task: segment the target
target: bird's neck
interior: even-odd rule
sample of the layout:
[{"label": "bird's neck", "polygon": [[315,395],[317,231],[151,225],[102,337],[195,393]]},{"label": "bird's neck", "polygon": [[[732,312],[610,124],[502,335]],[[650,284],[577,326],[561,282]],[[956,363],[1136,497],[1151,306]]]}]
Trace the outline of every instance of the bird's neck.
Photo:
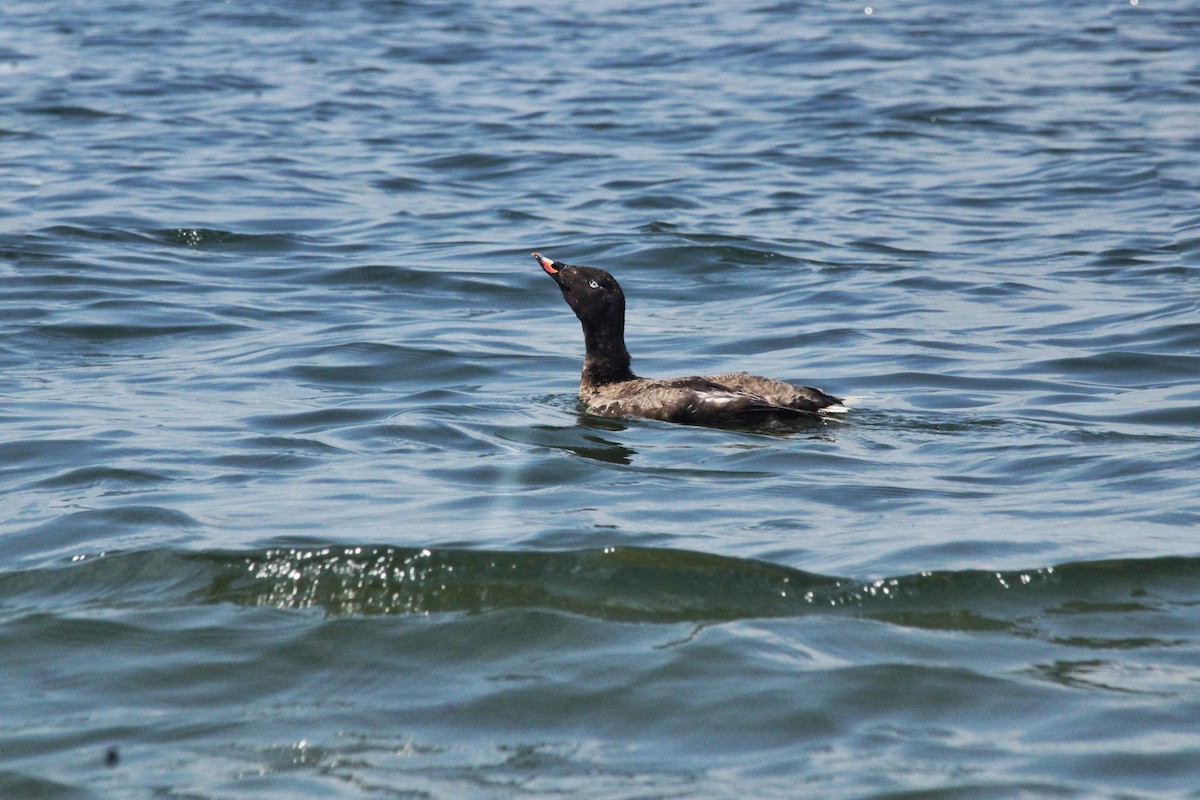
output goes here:
[{"label": "bird's neck", "polygon": [[631,358],[625,346],[623,335],[623,320],[616,324],[590,327],[584,330],[586,354],[582,372],[582,386],[597,387],[634,379],[636,377],[631,370]]}]

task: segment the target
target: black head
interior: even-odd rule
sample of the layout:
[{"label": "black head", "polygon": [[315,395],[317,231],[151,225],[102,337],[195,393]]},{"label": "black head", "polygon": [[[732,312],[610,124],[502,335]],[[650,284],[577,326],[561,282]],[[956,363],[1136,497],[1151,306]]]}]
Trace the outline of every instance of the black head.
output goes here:
[{"label": "black head", "polygon": [[545,272],[556,281],[564,298],[581,322],[585,341],[586,353],[581,382],[582,386],[599,386],[629,380],[635,377],[630,368],[630,358],[624,343],[625,298],[617,281],[605,270],[590,267],[567,265],[534,253],[534,257]]},{"label": "black head", "polygon": [[564,264],[534,253],[534,257],[542,267],[558,284],[565,300],[583,324],[586,331],[590,327],[615,328],[619,331],[623,331],[625,300],[622,290],[613,276],[602,269]]}]

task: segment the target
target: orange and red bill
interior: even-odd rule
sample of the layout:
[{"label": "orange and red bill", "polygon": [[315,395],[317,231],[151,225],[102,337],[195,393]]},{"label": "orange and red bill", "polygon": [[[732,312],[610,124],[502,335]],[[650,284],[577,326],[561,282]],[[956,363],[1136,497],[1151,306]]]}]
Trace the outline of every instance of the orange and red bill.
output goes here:
[{"label": "orange and red bill", "polygon": [[558,273],[559,269],[555,267],[556,262],[555,262],[536,252],[532,254],[535,259],[547,274],[554,276]]}]

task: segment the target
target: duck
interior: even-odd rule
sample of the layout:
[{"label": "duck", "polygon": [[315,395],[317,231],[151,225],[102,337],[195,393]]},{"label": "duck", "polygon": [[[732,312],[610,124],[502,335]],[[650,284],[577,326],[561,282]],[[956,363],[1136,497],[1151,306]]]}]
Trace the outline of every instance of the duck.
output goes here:
[{"label": "duck", "polygon": [[557,284],[564,299],[582,324],[586,352],[581,374],[579,398],[589,413],[607,417],[639,417],[674,423],[712,426],[778,424],[847,412],[844,400],[818,389],[742,372],[663,379],[642,378],[631,370],[632,361],[624,340],[625,296],[618,282],[609,272],[595,267],[564,264],[534,251],[533,258]]}]

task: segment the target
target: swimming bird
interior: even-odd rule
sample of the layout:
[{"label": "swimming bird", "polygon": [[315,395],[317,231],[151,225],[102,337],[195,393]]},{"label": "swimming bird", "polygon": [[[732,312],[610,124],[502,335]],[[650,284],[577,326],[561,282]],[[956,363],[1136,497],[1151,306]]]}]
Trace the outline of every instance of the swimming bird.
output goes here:
[{"label": "swimming bird", "polygon": [[660,380],[637,377],[631,370],[631,359],[624,342],[625,296],[613,275],[599,268],[564,264],[535,252],[532,257],[557,283],[564,298],[582,324],[586,351],[578,397],[590,412],[598,415],[643,417],[677,423],[704,425],[760,424],[846,412],[843,400],[819,390],[742,372],[707,376],[691,376]]}]

